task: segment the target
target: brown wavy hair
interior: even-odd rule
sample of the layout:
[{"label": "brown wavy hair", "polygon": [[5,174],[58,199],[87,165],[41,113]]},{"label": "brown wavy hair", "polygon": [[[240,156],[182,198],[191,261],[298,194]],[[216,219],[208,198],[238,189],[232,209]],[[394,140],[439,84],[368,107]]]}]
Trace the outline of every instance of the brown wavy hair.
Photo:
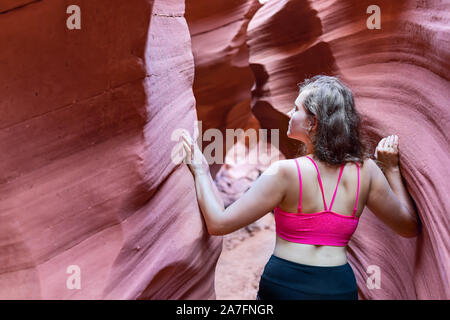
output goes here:
[{"label": "brown wavy hair", "polygon": [[350,89],[335,76],[317,75],[297,84],[300,92],[306,90],[303,103],[309,117],[315,117],[318,121],[317,129],[314,135],[310,137],[314,147],[314,157],[331,165],[341,165],[347,162],[357,162],[363,165],[365,159],[372,157],[368,151],[366,139],[362,137],[361,128],[361,118],[355,107],[353,94]]}]

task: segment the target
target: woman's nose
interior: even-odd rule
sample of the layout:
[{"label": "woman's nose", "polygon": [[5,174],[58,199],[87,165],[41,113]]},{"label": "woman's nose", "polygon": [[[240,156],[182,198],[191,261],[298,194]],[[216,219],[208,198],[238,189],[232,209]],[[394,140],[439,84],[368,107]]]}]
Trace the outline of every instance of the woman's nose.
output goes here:
[{"label": "woman's nose", "polygon": [[293,113],[293,109],[292,109],[287,113],[289,114],[287,114],[289,118],[291,118]]}]

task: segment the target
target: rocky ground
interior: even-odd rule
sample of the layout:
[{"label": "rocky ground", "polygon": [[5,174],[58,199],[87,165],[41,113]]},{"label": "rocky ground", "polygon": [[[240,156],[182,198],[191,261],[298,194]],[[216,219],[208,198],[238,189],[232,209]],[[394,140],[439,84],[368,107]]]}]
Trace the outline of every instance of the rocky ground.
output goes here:
[{"label": "rocky ground", "polygon": [[273,214],[269,213],[254,223],[231,234],[224,236],[223,246],[223,250],[216,266],[215,281],[216,296],[218,300],[255,300],[260,278],[264,268],[273,251],[275,243],[275,226]]}]

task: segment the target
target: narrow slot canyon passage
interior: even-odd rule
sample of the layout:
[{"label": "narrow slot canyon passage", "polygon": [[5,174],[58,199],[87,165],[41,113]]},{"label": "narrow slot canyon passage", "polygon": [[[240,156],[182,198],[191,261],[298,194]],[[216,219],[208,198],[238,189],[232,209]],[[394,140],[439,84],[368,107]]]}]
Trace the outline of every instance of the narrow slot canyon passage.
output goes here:
[{"label": "narrow slot canyon passage", "polygon": [[[293,159],[299,159],[303,180],[303,210],[315,213],[314,199],[322,200],[314,166],[304,156],[313,149],[331,160],[328,141],[336,141],[335,155],[356,149],[363,140],[372,160],[382,138],[394,135],[399,136],[398,179],[394,185],[383,169],[382,179],[397,198],[378,202],[396,204],[399,211],[384,219],[368,207],[373,177],[365,168],[345,167],[335,200],[336,213],[345,212],[344,197],[354,205],[357,171],[360,219],[346,246],[345,256],[354,273],[359,300],[447,300],[450,296],[449,206],[450,128],[450,3],[436,0],[419,1],[303,0],[94,0],[59,1],[7,0],[0,2],[0,151],[0,299],[13,300],[256,300],[263,271],[277,246],[277,235],[293,230],[298,220],[288,220],[297,203],[297,177],[283,176],[284,195],[275,207],[248,224],[224,235],[211,235],[233,227],[219,222],[219,211],[241,215],[233,220],[234,226],[258,210],[250,198],[243,197],[274,163],[287,163],[296,171]],[[351,91],[354,102],[340,86],[342,101],[332,100],[329,111],[318,111],[315,119],[324,119],[314,130],[322,130],[322,147],[306,143],[306,124],[318,99],[328,100],[317,93],[296,106],[300,83],[319,75],[339,78]],[[205,160],[197,177],[185,160],[187,146],[181,142],[183,130],[196,139]],[[360,118],[361,136],[340,140],[331,132],[347,132],[356,120],[349,113],[335,118],[339,106],[350,113],[350,100]],[[414,236],[402,237],[410,231],[395,225],[412,206],[420,221],[420,232]],[[327,206],[339,176],[318,160]],[[281,187],[253,195],[263,206],[281,193]],[[199,192],[199,185],[209,185],[208,192]],[[329,124],[328,134],[323,129],[323,123]]]}]

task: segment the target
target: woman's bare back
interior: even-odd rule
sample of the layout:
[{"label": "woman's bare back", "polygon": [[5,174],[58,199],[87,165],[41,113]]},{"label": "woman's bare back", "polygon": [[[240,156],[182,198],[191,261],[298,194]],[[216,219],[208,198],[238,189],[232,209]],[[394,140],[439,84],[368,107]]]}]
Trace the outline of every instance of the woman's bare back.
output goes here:
[{"label": "woman's bare back", "polygon": [[[316,245],[296,243],[284,240],[277,235],[274,254],[281,258],[303,264],[321,266],[332,266],[345,264],[347,260],[345,247],[335,246]],[[298,161],[300,167],[302,178],[302,204],[301,202],[302,213],[313,213],[325,210],[323,200],[316,169],[311,161],[305,157],[300,157]],[[332,211],[344,215],[351,216],[354,208],[357,191],[357,166],[353,163],[346,163],[344,167],[343,171],[332,207]],[[285,160],[290,162],[289,166],[291,173],[285,182],[290,186],[289,191],[279,206],[283,211],[290,212],[297,212],[299,197],[299,187],[297,167],[293,160]],[[339,175],[340,166],[333,166],[314,160],[318,167],[322,182],[326,204],[329,208],[335,190]],[[360,166],[360,180],[358,202],[355,216],[359,217],[362,213],[367,200],[370,186],[370,173],[367,172],[367,159],[363,166]]]}]

